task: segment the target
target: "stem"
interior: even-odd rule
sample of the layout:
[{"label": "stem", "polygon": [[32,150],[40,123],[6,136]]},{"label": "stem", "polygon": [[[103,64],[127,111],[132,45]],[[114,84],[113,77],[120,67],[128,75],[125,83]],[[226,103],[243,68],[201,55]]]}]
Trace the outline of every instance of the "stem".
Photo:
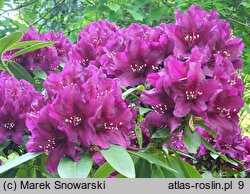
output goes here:
[{"label": "stem", "polygon": [[13,76],[13,75],[9,68],[8,69],[8,65],[5,64],[4,61],[1,60],[1,57],[0,60],[0,65],[2,65],[9,75]]},{"label": "stem", "polygon": [[191,176],[188,170],[187,169],[184,165],[182,160],[179,155],[176,151],[171,143],[167,141],[166,144],[167,142],[167,144],[172,150],[176,156],[180,163],[180,166],[182,170],[183,170],[185,174],[189,176],[190,179],[191,177]]}]

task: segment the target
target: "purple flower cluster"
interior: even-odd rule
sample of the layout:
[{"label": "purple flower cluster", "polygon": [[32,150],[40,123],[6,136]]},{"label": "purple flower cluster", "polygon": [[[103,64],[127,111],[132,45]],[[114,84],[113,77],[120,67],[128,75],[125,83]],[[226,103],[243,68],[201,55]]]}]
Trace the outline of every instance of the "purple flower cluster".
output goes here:
[{"label": "purple flower cluster", "polygon": [[159,128],[168,127],[173,131],[179,127],[183,118],[189,115],[202,118],[212,130],[218,130],[222,137],[225,141],[233,139],[238,130],[237,123],[239,119],[237,115],[243,105],[242,95],[243,89],[243,85],[237,71],[241,66],[241,60],[239,57],[243,48],[243,44],[240,39],[233,36],[228,24],[223,20],[217,19],[217,12],[206,12],[198,6],[193,6],[186,12],[180,15],[180,10],[176,11],[176,24],[170,25],[162,25],[174,41],[174,47],[173,54],[164,60],[164,68],[158,72],[148,75],[148,81],[154,88],[143,93],[141,98],[143,102],[152,106],[153,111],[146,116],[146,123],[151,124]]},{"label": "purple flower cluster", "polygon": [[[182,132],[176,135],[174,131],[180,127],[189,115],[200,118],[206,122],[204,123],[217,133],[217,137],[211,143],[217,150],[241,161],[249,161],[249,138],[242,138],[241,131],[238,126],[239,119],[238,114],[244,103],[242,97],[242,93],[244,88],[238,72],[242,66],[242,61],[239,57],[242,52],[244,46],[240,38],[234,37],[228,23],[223,20],[218,19],[218,15],[215,11],[207,12],[203,10],[198,6],[193,6],[186,12],[181,15],[180,10],[175,11],[176,20],[176,24],[162,24],[161,26],[171,38],[174,43],[173,54],[164,60],[164,68],[155,73],[151,73],[146,77],[153,89],[144,92],[141,96],[142,102],[151,106],[153,110],[146,116],[144,124],[148,127],[155,127],[156,129],[169,127],[173,135],[172,142],[176,148],[188,153],[183,143]],[[202,144],[195,157],[200,157],[207,152]],[[207,132],[199,130],[204,138],[207,137]],[[211,136],[209,140],[213,139]]]},{"label": "purple flower cluster", "polygon": [[22,144],[22,136],[25,132],[25,128],[26,128],[25,124],[26,114],[31,111],[38,110],[43,106],[43,97],[40,93],[36,91],[33,85],[24,80],[19,81],[15,78],[11,77],[3,70],[0,74],[0,144],[8,140],[10,140],[17,144]]},{"label": "purple flower cluster", "polygon": [[78,43],[73,47],[70,59],[74,61],[77,61],[85,67],[92,64],[102,68],[109,78],[119,78],[121,82],[121,85],[126,87],[135,86],[139,84],[144,84],[146,78],[149,73],[159,70],[162,66],[164,59],[172,53],[173,49],[173,43],[162,28],[158,27],[150,27],[146,25],[131,24],[128,28],[121,29],[114,24],[108,23],[110,22],[100,20],[100,21],[91,23],[78,34]]},{"label": "purple flower cluster", "polygon": [[[196,127],[195,129],[202,138],[203,138],[212,145],[212,147],[219,151],[219,152],[239,161],[241,161],[245,168],[249,170],[250,165],[250,141],[249,137],[245,136],[246,137],[242,137],[241,131],[238,127],[238,131],[235,134],[234,138],[232,138],[228,141],[225,141],[222,135],[219,131],[216,131],[217,137],[213,138],[210,132],[205,129],[201,127]],[[183,139],[183,131],[177,133],[173,133],[173,135],[170,140],[174,148],[182,151],[188,154],[192,155],[196,158],[200,159],[204,156],[206,156],[209,151],[202,143],[196,153],[197,154],[193,154],[188,151],[184,144]],[[238,167],[236,166],[232,166],[237,169]],[[228,163],[224,165],[228,166]],[[183,158],[186,159],[188,158]]]},{"label": "purple flower cluster", "polygon": [[136,113],[126,102],[122,100],[122,95],[118,80],[107,78],[105,74],[95,66],[91,65],[84,69],[79,62],[69,62],[66,64],[61,73],[50,75],[43,85],[47,91],[47,99],[48,103],[38,112],[30,113],[26,122],[28,129],[32,134],[31,139],[27,142],[27,147],[30,152],[36,152],[43,151],[48,152],[49,156],[47,164],[47,169],[51,172],[55,172],[60,159],[66,154],[75,160],[79,159],[79,154],[82,150],[79,146],[86,148],[98,147],[100,149],[105,149],[109,148],[109,144],[116,144],[126,148],[133,146],[131,143],[131,137],[133,137],[136,117]]},{"label": "purple flower cluster", "polygon": [[[36,69],[40,69],[44,71],[48,74],[49,74],[57,70],[57,69],[61,63],[66,63],[69,59],[71,48],[73,44],[65,37],[61,31],[57,33],[50,31],[48,33],[42,34],[39,35],[35,29],[31,27],[26,34],[25,32],[24,35],[20,42],[27,41],[34,41],[51,42],[49,41],[57,42],[51,47],[44,47],[40,49],[17,57],[11,58],[10,59],[22,65],[27,71],[31,72]],[[11,51],[10,52],[6,54],[8,55],[14,54],[14,53],[18,51],[17,50]]]}]

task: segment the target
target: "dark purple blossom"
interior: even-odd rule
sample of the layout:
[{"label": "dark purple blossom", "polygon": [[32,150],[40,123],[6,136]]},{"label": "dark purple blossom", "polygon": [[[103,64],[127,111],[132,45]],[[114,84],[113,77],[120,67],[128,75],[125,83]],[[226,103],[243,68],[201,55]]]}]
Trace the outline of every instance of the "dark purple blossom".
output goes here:
[{"label": "dark purple blossom", "polygon": [[15,78],[10,76],[3,70],[0,74],[0,95],[1,93],[0,100],[0,135],[1,133],[0,142],[2,143],[7,140],[10,140],[17,144],[22,144],[23,140],[22,141],[22,136],[26,127],[25,122],[26,116],[28,112],[38,110],[44,105],[42,95],[38,92],[35,89],[31,84],[24,80],[19,81]]},{"label": "dark purple blossom", "polygon": [[53,31],[49,31],[48,33],[42,34],[40,35],[41,39],[42,40],[48,42],[57,42],[52,46],[56,48],[58,57],[60,61],[66,63],[69,59],[69,55],[71,54],[71,50],[73,45],[64,35],[61,31],[59,31],[56,33]]},{"label": "dark purple blossom", "polygon": [[59,123],[54,119],[50,116],[50,112],[51,106],[49,105],[44,106],[39,112],[31,113],[27,119],[26,124],[28,128],[32,135],[28,142],[27,142],[26,146],[29,152],[48,152],[48,158],[46,166],[48,171],[52,173],[56,172],[58,164],[61,158],[66,155],[71,157],[76,162],[80,157],[79,153],[81,149],[75,146],[75,142],[70,140],[64,132],[59,129]]},{"label": "dark purple blossom", "polygon": [[217,129],[223,134],[223,138],[229,140],[234,137],[235,133],[237,133],[238,130],[237,123],[239,119],[237,114],[243,106],[244,103],[241,97],[234,95],[230,95],[229,91],[221,91],[221,92],[211,98],[210,102],[208,104],[207,116],[206,121],[212,128]]},{"label": "dark purple blossom", "polygon": [[5,103],[0,110],[0,144],[6,141],[6,140],[10,140],[17,144],[22,144],[22,135],[24,134],[25,124],[25,119],[21,118],[19,115],[19,110],[9,101],[5,101]]},{"label": "dark purple blossom", "polygon": [[220,85],[218,81],[211,79],[206,79],[203,73],[200,63],[189,61],[185,62],[181,62],[174,58],[170,58],[165,61],[166,67],[168,71],[171,81],[170,89],[176,94],[176,98],[174,100],[176,104],[175,105],[174,115],[177,117],[183,117],[190,113],[196,116],[203,117],[205,116],[205,112],[207,109],[207,103],[213,95],[217,93],[220,87]]}]

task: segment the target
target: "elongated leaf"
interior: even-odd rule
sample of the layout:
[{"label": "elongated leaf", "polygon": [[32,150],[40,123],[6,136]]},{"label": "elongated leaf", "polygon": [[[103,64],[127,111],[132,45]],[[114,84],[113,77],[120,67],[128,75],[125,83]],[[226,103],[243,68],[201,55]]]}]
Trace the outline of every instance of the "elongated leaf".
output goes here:
[{"label": "elongated leaf", "polygon": [[176,178],[202,178],[201,174],[192,166],[186,162],[175,156],[173,156],[167,155],[165,159],[166,159],[166,163],[177,171],[179,172],[179,174],[175,174]]},{"label": "elongated leaf", "polygon": [[42,43],[38,43],[27,48],[25,48],[13,54],[11,57],[16,57],[22,55],[26,53],[33,52],[31,51],[37,50],[44,47],[53,45],[55,42],[40,42]]},{"label": "elongated leaf", "polygon": [[221,153],[219,153],[212,147],[210,143],[203,138],[201,136],[201,143],[209,150],[215,154],[221,155],[219,154]]},{"label": "elongated leaf", "polygon": [[130,156],[127,151],[123,148],[121,147],[116,145],[110,144],[110,148],[106,150],[101,150],[101,152],[104,157],[111,166],[117,171],[125,176],[129,178],[135,178],[135,168],[132,160]]},{"label": "elongated leaf", "polygon": [[142,115],[143,115],[153,110],[149,108],[140,107],[139,110],[139,114]]},{"label": "elongated leaf", "polygon": [[41,80],[46,80],[47,76],[47,74],[43,71],[39,69],[37,69],[33,71],[33,74],[38,78],[43,79]]},{"label": "elongated leaf", "polygon": [[8,69],[9,67],[10,71],[14,74],[15,78],[17,78],[19,80],[23,79],[33,84],[34,84],[34,80],[32,76],[20,65],[17,63],[13,61],[9,61],[11,60],[7,61]]},{"label": "elongated leaf", "polygon": [[170,132],[170,130],[166,128],[163,128],[158,130],[152,135],[152,139],[156,139],[160,138],[160,139],[164,138],[168,138],[171,137]]},{"label": "elongated leaf", "polygon": [[103,165],[98,168],[95,174],[95,177],[98,178],[105,178],[109,175],[114,171],[115,171],[113,167],[107,162],[106,161]]},{"label": "elongated leaf", "polygon": [[150,178],[151,176],[151,165],[147,160],[140,158],[139,158],[135,164],[136,174],[136,178]]},{"label": "elongated leaf", "polygon": [[92,160],[88,155],[84,155],[79,161],[75,162],[70,158],[68,157],[64,157],[59,163],[58,169],[58,173],[61,178],[87,178],[89,174],[92,167]]},{"label": "elongated leaf", "polygon": [[19,165],[32,159],[37,157],[38,156],[42,154],[43,153],[28,153],[24,155],[23,155],[12,161],[7,163],[2,166],[0,166],[0,173],[2,173]]},{"label": "elongated leaf", "polygon": [[0,145],[0,151],[6,148],[10,143],[10,141],[7,141],[1,144]]},{"label": "elongated leaf", "polygon": [[126,99],[128,95],[129,95],[135,91],[143,91],[144,90],[144,86],[142,85],[140,85],[134,88],[131,88],[127,90],[124,92],[123,91],[122,98],[125,99]]},{"label": "elongated leaf", "polygon": [[165,178],[165,176],[162,170],[159,166],[153,165],[152,170],[153,168],[151,178]]},{"label": "elongated leaf", "polygon": [[18,170],[18,168],[13,168],[5,172],[0,174],[0,178],[15,178],[16,176],[16,174]]},{"label": "elongated leaf", "polygon": [[186,168],[189,173],[190,177],[188,178],[202,178],[201,174],[194,168],[196,167],[194,167],[188,163],[184,161],[182,161],[184,164]]},{"label": "elongated leaf", "polygon": [[157,165],[162,167],[169,171],[169,172],[174,173],[179,173],[176,170],[170,167],[166,164],[157,158],[151,155],[147,154],[143,152],[135,152],[129,151],[130,154],[144,159],[148,161],[149,163]]},{"label": "elongated leaf", "polygon": [[46,169],[44,166],[34,166],[34,170],[35,169],[41,172],[45,177],[50,178],[59,178],[61,177],[54,175],[56,174],[50,174]]},{"label": "elongated leaf", "polygon": [[184,132],[184,136],[183,140],[185,145],[189,152],[194,153],[196,153],[198,149],[200,146],[201,142],[201,138],[199,134],[195,131],[191,131],[191,129],[187,126],[186,128],[185,126]]},{"label": "elongated leaf", "polygon": [[17,43],[9,47],[6,51],[11,50],[20,49],[34,45],[39,44],[37,43],[41,43],[41,41],[22,41],[24,42]]},{"label": "elongated leaf", "polygon": [[1,39],[0,40],[0,57],[4,51],[5,51],[11,46],[17,42],[21,39],[23,35],[22,32],[18,31],[19,32],[15,32]]}]

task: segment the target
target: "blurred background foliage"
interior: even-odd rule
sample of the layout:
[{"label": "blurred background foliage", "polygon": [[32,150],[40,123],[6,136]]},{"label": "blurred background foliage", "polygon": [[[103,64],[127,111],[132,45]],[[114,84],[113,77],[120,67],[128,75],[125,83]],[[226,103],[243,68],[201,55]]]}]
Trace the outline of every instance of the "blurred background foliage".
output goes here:
[{"label": "blurred background foliage", "polygon": [[27,30],[29,26],[34,26],[40,33],[52,30],[56,31],[61,30],[71,41],[75,42],[78,34],[84,26],[93,21],[104,19],[113,22],[122,27],[125,27],[134,22],[140,24],[157,25],[161,23],[174,23],[174,10],[181,8],[183,12],[188,9],[193,3],[201,6],[206,10],[215,10],[220,13],[220,17],[230,22],[234,35],[242,38],[245,45],[243,56],[244,60],[244,65],[242,75],[245,85],[245,90],[244,95],[245,105],[241,113],[241,118],[240,125],[245,134],[250,134],[250,90],[250,0],[185,0],[110,0],[0,0],[0,37],[17,30]]}]

